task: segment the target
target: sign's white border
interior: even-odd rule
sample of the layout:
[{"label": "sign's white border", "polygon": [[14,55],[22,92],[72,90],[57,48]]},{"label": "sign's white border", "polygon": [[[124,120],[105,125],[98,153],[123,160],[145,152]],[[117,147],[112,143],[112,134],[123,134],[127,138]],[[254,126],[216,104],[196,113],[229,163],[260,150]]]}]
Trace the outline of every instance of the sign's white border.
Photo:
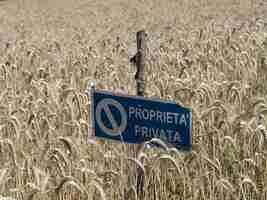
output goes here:
[{"label": "sign's white border", "polygon": [[113,92],[102,90],[98,90],[92,89],[91,92],[91,98],[93,94],[93,92],[101,93],[102,94],[113,95],[121,97],[131,98],[134,99],[138,99],[148,101],[154,101],[162,103],[174,104],[180,107],[188,110],[189,111],[193,111],[189,108],[185,107],[178,104],[174,101],[166,100],[159,99],[155,97],[156,98],[148,98],[141,96],[137,96],[131,95],[120,93]]},{"label": "sign's white border", "polygon": [[[192,143],[192,130],[193,124],[192,113],[193,115],[192,109],[185,107],[181,106],[175,102],[173,101],[163,100],[155,98],[147,98],[140,96],[136,96],[119,93],[112,92],[108,91],[100,90],[95,90],[95,87],[93,86],[90,91],[91,108],[91,112],[92,132],[92,136],[95,137],[95,127],[93,122],[95,121],[94,116],[94,106],[93,95],[95,92],[103,94],[112,95],[114,95],[129,98],[139,99],[147,101],[156,101],[162,103],[166,103],[175,104],[180,107],[186,109],[190,112],[190,128],[191,132],[190,141],[191,139],[190,143]],[[89,93],[90,92],[86,93],[89,94]]]}]

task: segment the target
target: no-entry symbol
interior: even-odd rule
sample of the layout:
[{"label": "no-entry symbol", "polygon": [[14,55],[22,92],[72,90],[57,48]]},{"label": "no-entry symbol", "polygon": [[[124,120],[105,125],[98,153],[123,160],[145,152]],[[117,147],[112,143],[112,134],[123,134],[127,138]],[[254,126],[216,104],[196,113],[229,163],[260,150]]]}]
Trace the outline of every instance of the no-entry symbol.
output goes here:
[{"label": "no-entry symbol", "polygon": [[[96,108],[96,120],[100,128],[108,135],[113,136],[117,136],[124,132],[127,126],[127,115],[125,110],[120,103],[112,99],[108,98],[101,100],[98,104]],[[112,113],[110,107],[113,106],[120,111],[121,121],[119,125],[119,123],[114,117]],[[111,124],[112,128],[108,128],[103,122],[101,115],[102,112],[104,112],[108,119]]]}]

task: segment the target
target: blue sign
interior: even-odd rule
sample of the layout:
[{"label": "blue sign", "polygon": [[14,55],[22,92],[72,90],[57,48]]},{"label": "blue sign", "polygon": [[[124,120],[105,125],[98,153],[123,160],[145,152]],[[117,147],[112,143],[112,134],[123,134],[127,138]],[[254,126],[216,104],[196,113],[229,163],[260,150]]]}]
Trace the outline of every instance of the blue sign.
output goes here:
[{"label": "blue sign", "polygon": [[92,90],[91,97],[92,123],[95,136],[97,137],[116,140],[129,143],[140,143],[151,140],[153,138],[158,138],[169,144],[173,145],[177,148],[183,150],[190,150],[192,145],[191,142],[192,120],[192,112],[189,108],[182,107],[173,102],[159,100],[149,99],[137,96],[119,95],[104,91],[100,91]]}]

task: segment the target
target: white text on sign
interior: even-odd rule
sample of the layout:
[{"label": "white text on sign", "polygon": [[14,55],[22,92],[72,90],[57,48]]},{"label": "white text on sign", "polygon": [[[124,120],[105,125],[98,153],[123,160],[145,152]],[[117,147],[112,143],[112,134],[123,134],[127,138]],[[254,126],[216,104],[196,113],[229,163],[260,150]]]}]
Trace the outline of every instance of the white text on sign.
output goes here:
[{"label": "white text on sign", "polygon": [[161,123],[168,124],[182,125],[186,127],[187,126],[188,126],[186,118],[189,119],[189,114],[184,114],[168,112],[163,112],[158,110],[148,109],[138,107],[134,107],[130,106],[129,109],[129,119],[134,118],[138,120],[142,120],[157,121]]},{"label": "white text on sign", "polygon": [[153,138],[158,138],[166,141],[177,143],[181,142],[180,135],[178,131],[170,130],[166,130],[158,128],[150,128],[143,126],[135,125],[135,136],[141,136],[144,138],[150,139]]}]

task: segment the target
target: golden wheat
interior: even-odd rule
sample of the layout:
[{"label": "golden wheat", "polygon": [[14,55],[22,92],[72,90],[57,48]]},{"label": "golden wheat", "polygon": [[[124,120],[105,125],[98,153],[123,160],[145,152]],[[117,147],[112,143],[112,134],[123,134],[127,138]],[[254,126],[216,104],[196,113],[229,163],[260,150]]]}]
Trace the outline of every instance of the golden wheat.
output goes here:
[{"label": "golden wheat", "polygon": [[[266,94],[266,59],[267,53],[266,21],[266,6],[257,1],[212,0],[198,1],[189,0],[163,2],[158,0],[146,2],[136,0],[127,2],[119,0],[106,1],[62,0],[55,2],[51,0],[41,1],[24,0],[23,2],[7,1],[1,2],[0,20],[0,194],[18,199],[140,199],[136,188],[137,168],[145,177],[143,200],[157,200],[166,199],[175,200],[218,199],[222,200],[245,199],[265,200],[267,196],[267,145],[266,122],[267,107]],[[94,138],[90,114],[91,102],[90,95],[85,93],[92,85],[96,88],[131,94],[136,94],[136,84],[134,79],[135,67],[129,63],[130,51],[135,45],[135,32],[142,28],[148,32],[148,48],[145,73],[146,83],[146,96],[156,98],[172,100],[178,104],[192,108],[193,115],[192,152],[182,152],[157,138],[142,144],[139,149],[130,147],[126,144]]]}]

